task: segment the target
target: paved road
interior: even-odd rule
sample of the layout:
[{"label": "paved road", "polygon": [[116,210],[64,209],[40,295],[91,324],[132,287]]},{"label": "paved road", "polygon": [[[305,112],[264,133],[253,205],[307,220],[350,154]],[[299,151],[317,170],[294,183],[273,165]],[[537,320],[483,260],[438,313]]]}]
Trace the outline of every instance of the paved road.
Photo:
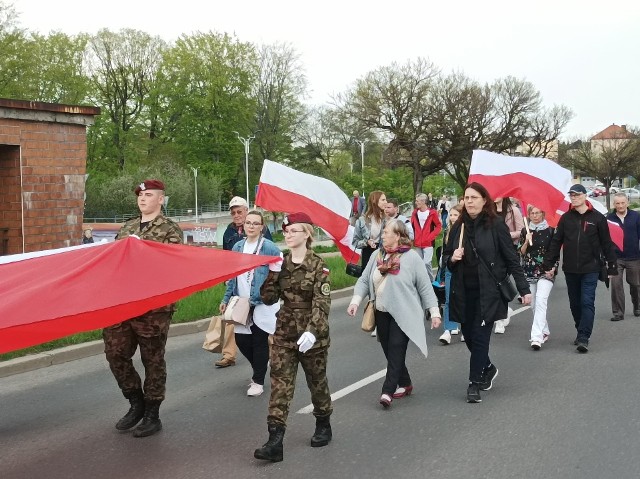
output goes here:
[{"label": "paved road", "polygon": [[[531,311],[516,315],[504,336],[492,336],[492,358],[501,370],[493,390],[483,393],[483,403],[472,405],[465,402],[468,353],[462,343],[439,346],[436,332],[429,332],[430,357],[425,360],[411,345],[408,363],[415,388],[414,396],[395,401],[390,411],[383,411],[377,402],[382,384],[380,378],[337,399],[333,419],[334,439],[328,447],[313,450],[307,445],[315,423],[311,414],[291,413],[285,441],[285,462],[269,465],[254,460],[251,452],[265,441],[267,396],[251,398],[244,396],[251,369],[243,358],[235,367],[216,371],[211,364],[213,357],[200,349],[201,335],[171,337],[168,354],[169,371],[168,397],[161,410],[165,429],[158,435],[140,440],[112,428],[126,408],[102,355],[0,379],[0,475],[3,479],[64,478],[207,478],[211,477],[256,478],[379,478],[396,477],[463,478],[638,478],[640,462],[638,398],[640,390],[638,378],[640,319],[629,316],[620,323],[610,323],[607,292],[599,287],[597,322],[590,352],[586,355],[577,354],[572,343],[575,335],[566,304],[566,290],[562,278],[551,295],[551,340],[537,353],[527,347]],[[344,315],[348,299],[334,300],[331,319],[332,335],[329,375],[332,392],[338,392],[386,367],[377,341],[359,330],[359,322]],[[292,411],[298,411],[309,405],[309,396],[301,374]]]}]

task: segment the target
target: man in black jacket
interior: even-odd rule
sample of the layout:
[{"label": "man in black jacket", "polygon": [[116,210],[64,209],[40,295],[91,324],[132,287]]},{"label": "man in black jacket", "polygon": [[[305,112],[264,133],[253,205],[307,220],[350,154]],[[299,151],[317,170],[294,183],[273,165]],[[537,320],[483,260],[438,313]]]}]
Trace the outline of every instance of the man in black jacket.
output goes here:
[{"label": "man in black jacket", "polygon": [[571,206],[570,210],[562,216],[542,265],[549,279],[553,278],[554,264],[558,261],[561,247],[564,246],[562,268],[565,275],[571,311],[577,332],[575,343],[578,352],[587,353],[589,342],[593,327],[595,311],[595,294],[601,266],[600,256],[604,255],[608,266],[607,271],[608,276],[617,275],[617,262],[606,219],[602,214],[595,210],[586,197],[586,188],[580,184],[574,184],[569,191]]}]

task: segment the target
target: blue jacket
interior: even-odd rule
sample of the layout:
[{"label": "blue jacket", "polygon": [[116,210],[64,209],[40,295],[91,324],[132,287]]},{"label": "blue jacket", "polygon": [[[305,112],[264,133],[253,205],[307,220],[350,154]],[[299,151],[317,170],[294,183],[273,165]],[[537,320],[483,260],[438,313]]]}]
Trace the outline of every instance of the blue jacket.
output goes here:
[{"label": "blue jacket", "polygon": [[630,209],[628,209],[623,223],[617,215],[615,211],[607,215],[607,219],[620,225],[622,228],[624,236],[623,247],[623,251],[619,251],[619,247],[615,246],[615,252],[617,257],[621,259],[632,260],[640,259],[640,213]]},{"label": "blue jacket", "polygon": [[[262,303],[260,292],[260,288],[265,281],[269,272],[268,265],[258,266],[254,271],[250,292],[250,304],[254,306]],[[277,246],[270,240],[265,238],[261,248],[258,254],[272,256],[280,256],[281,252]],[[238,295],[237,286],[237,276],[228,281],[226,290],[221,303],[227,304],[232,295]],[[239,252],[243,251],[246,240],[246,238],[239,241],[233,246],[232,251]]]}]

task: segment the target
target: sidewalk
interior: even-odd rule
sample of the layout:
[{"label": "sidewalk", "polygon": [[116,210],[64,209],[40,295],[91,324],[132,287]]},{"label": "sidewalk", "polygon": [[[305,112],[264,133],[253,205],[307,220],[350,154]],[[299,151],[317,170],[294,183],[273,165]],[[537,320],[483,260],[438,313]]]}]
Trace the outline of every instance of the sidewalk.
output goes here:
[{"label": "sidewalk", "polygon": [[[104,346],[103,341],[99,340],[70,346],[36,354],[26,356],[7,361],[0,362],[0,378],[22,373],[100,354],[104,354]],[[198,333],[204,333],[207,329],[210,322],[210,317],[192,322],[184,323],[172,324],[170,328],[169,337]],[[331,295],[332,300],[339,299],[351,296],[353,288],[350,287],[339,290],[333,291]]]}]

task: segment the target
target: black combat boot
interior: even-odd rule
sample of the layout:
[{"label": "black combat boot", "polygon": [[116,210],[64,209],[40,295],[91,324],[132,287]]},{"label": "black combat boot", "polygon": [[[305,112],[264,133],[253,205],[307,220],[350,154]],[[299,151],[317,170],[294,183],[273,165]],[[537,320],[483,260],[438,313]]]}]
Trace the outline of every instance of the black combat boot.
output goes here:
[{"label": "black combat boot", "polygon": [[122,393],[129,401],[131,406],[129,410],[117,423],[115,428],[122,431],[127,430],[133,427],[143,418],[145,411],[145,404],[142,390],[133,390],[135,391]]},{"label": "black combat boot", "polygon": [[330,423],[329,417],[316,417],[316,426],[314,434],[311,439],[311,447],[322,447],[328,445],[332,438],[332,431]]},{"label": "black combat boot", "polygon": [[162,429],[162,424],[159,418],[159,408],[162,401],[154,400],[145,400],[145,411],[142,423],[135,428],[133,432],[133,437],[143,437],[150,436],[158,432]]},{"label": "black combat boot", "polygon": [[255,450],[254,455],[255,459],[267,460],[273,462],[279,462],[283,461],[283,439],[286,427],[278,425],[268,425],[269,439],[261,448]]}]

